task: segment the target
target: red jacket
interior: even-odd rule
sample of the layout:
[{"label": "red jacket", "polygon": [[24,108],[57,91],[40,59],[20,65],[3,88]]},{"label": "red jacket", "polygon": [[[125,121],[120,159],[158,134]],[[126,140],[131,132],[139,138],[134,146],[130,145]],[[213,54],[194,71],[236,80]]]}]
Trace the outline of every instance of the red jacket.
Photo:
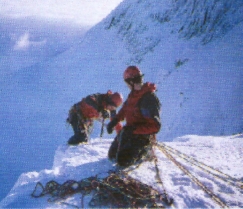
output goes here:
[{"label": "red jacket", "polygon": [[142,86],[142,90],[132,90],[127,99],[118,113],[116,117],[119,121],[126,120],[126,126],[132,126],[136,129],[132,132],[135,134],[152,134],[157,133],[160,129],[161,125],[160,121],[160,117],[159,113],[160,109],[160,104],[158,99],[155,95],[154,93],[156,89],[155,85],[150,83],[146,83]]},{"label": "red jacket", "polygon": [[[98,94],[95,94],[89,95],[81,100],[81,102],[77,103],[77,111],[81,113],[83,117],[89,119],[93,120],[97,119],[101,117],[101,113],[102,111],[107,109],[107,103],[108,93],[104,94],[96,93]],[[119,123],[118,123],[115,128],[117,132],[117,133],[122,129],[122,125]],[[114,110],[113,116],[115,114],[116,114]],[[111,115],[112,117],[112,114]]]}]

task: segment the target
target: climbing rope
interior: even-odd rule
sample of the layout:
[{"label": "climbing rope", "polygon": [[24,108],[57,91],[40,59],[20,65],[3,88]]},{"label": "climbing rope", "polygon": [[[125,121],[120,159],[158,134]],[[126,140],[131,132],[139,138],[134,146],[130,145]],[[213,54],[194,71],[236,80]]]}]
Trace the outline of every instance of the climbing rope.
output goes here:
[{"label": "climbing rope", "polygon": [[176,149],[164,144],[165,143],[157,143],[161,146],[162,146],[168,151],[174,154],[184,160],[196,166],[201,169],[217,178],[218,178],[224,181],[225,182],[229,183],[229,184],[238,188],[243,189],[243,182],[242,184],[241,180],[237,179],[214,168],[189,156],[177,150]]},{"label": "climbing rope", "polygon": [[[102,199],[101,205],[107,205],[107,202],[104,202],[104,200],[110,202],[112,206],[120,207],[133,207],[131,208],[138,207],[160,207],[156,202],[156,200],[160,200],[161,196],[158,192],[151,187],[136,180],[135,180],[127,175],[125,175],[123,179],[119,175],[114,173],[109,176],[99,183],[99,189],[103,192],[99,193],[100,192],[96,193],[96,197],[91,201],[91,206],[98,206],[97,202],[100,202],[101,197]],[[97,204],[92,204],[95,202]],[[106,194],[106,196],[103,195]]]},{"label": "climbing rope", "polygon": [[165,201],[167,205],[172,205],[173,203],[173,199],[169,197],[169,196],[162,180],[161,177],[160,171],[158,167],[158,159],[154,152],[154,148],[152,145],[152,153],[154,160],[155,167],[156,171],[156,179],[157,179],[159,184],[162,186],[164,197],[164,201]]},{"label": "climbing rope", "polygon": [[[83,209],[84,205],[83,200],[85,195],[93,194],[91,201],[89,203],[89,207],[94,207],[109,206],[121,208],[127,207],[132,208],[146,207],[147,208],[162,208],[163,206],[162,201],[164,201],[163,194],[161,194],[156,190],[149,186],[138,181],[123,173],[123,177],[115,173],[112,173],[107,177],[103,179],[96,177],[92,177],[84,179],[78,182],[73,180],[69,180],[62,184],[60,184],[55,181],[48,181],[44,187],[39,181],[36,185],[34,190],[31,195],[31,196],[36,198],[46,196],[44,195],[49,195],[52,197],[47,200],[50,202],[54,202],[58,201],[63,200],[67,197],[76,193],[81,193],[81,206]],[[65,204],[74,207],[78,207],[62,201],[61,204]]]},{"label": "climbing rope", "polygon": [[200,187],[201,187],[201,189],[211,197],[211,199],[215,201],[220,207],[224,208],[228,208],[228,206],[216,195],[211,191],[197,178],[188,170],[172,156],[165,148],[165,147],[160,144],[157,143],[157,146],[168,159],[169,159],[180,169],[188,176],[190,177],[192,181]]}]

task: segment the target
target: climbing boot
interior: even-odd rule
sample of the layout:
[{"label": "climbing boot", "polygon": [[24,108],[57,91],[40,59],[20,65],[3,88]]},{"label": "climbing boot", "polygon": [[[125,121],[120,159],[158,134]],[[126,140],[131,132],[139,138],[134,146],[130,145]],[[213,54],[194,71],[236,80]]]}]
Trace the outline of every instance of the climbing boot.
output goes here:
[{"label": "climbing boot", "polygon": [[68,144],[71,145],[78,145],[80,143],[88,142],[88,138],[86,134],[82,132],[78,133],[76,133],[71,137],[70,138],[68,141]]}]

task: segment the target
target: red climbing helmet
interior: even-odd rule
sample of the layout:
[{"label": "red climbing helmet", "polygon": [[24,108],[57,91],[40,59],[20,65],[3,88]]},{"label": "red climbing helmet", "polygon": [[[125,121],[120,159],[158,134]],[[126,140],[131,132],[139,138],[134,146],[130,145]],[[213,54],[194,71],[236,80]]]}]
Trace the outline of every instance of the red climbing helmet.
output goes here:
[{"label": "red climbing helmet", "polygon": [[122,104],[123,100],[123,98],[122,94],[121,94],[117,92],[113,93],[110,91],[108,91],[108,96],[109,94],[108,100],[108,104],[112,106],[118,107]]},{"label": "red climbing helmet", "polygon": [[131,81],[136,81],[134,82],[138,81],[136,82],[140,81],[143,76],[143,75],[139,69],[138,67],[134,66],[129,66],[124,72],[123,77],[125,81],[129,83]]},{"label": "red climbing helmet", "polygon": [[116,92],[115,93],[111,95],[111,100],[113,104],[116,104],[114,106],[118,107],[122,104],[123,100],[123,97],[120,93]]}]

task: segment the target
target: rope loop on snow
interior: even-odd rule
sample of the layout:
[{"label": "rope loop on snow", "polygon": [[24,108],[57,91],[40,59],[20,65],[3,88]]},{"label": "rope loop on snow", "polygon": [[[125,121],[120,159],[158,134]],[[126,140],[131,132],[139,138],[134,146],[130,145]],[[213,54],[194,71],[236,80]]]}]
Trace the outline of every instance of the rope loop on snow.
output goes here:
[{"label": "rope loop on snow", "polygon": [[208,165],[193,158],[192,157],[185,154],[176,149],[169,146],[163,143],[158,143],[159,146],[163,146],[166,150],[166,151],[174,154],[182,159],[195,166],[203,170],[209,174],[213,175],[214,177],[220,179],[237,188],[242,189],[243,189],[243,182],[239,179],[233,177],[227,174],[223,173],[223,172]]},{"label": "rope loop on snow", "polygon": [[157,146],[168,159],[169,159],[180,169],[187,175],[191,178],[192,181],[200,187],[201,187],[201,189],[211,197],[211,199],[215,201],[220,207],[224,208],[228,208],[228,206],[216,195],[210,190],[197,178],[187,169],[172,156],[165,148],[162,143],[157,143]]},{"label": "rope loop on snow", "polygon": [[[137,208],[141,207],[152,208],[159,208],[163,207],[164,197],[166,195],[160,193],[156,190],[149,186],[138,181],[123,173],[123,178],[120,174],[112,173],[107,177],[102,179],[95,177],[86,178],[78,182],[73,180],[69,180],[62,184],[60,184],[53,180],[46,183],[44,187],[39,181],[36,185],[34,190],[30,196],[37,198],[45,195],[49,195],[52,197],[48,199],[49,202],[53,202],[64,199],[67,197],[76,193],[82,193],[81,204],[83,208],[83,199],[85,195],[91,194],[92,198],[89,203],[89,206],[94,207],[109,206],[121,208]],[[63,204],[67,204],[69,203],[61,202]],[[78,207],[73,205],[72,205],[74,207]]]}]

